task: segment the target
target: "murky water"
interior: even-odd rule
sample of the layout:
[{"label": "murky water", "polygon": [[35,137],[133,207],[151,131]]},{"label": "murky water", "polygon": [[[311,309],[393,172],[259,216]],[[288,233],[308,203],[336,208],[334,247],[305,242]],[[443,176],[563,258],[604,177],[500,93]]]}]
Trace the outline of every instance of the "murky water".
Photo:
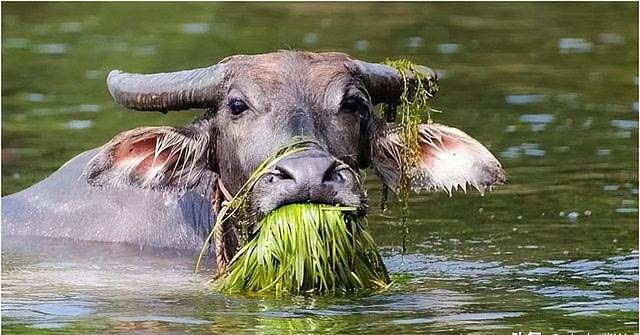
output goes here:
[{"label": "murky water", "polygon": [[[208,272],[193,276],[194,255],[168,250],[137,250],[125,246],[43,240],[2,241],[2,331],[8,333],[54,332],[85,333],[370,333],[484,333],[541,332],[545,334],[638,332],[638,12],[636,3],[541,4],[443,4],[215,4],[126,3],[108,4],[2,4],[2,194],[9,194],[39,181],[77,153],[102,144],[118,132],[141,125],[184,124],[194,117],[195,112],[160,115],[128,112],[111,101],[105,86],[105,73],[114,68],[138,72],[155,72],[207,66],[230,54],[267,52],[278,49],[340,50],[369,61],[401,56],[438,69],[443,75],[436,120],[465,130],[490,148],[503,163],[510,182],[484,197],[474,194],[427,194],[414,197],[407,255],[400,255],[401,235],[398,206],[393,203],[387,212],[372,211],[370,227],[397,282],[387,293],[357,297],[302,297],[275,299],[224,296],[211,292],[206,282]],[[372,207],[376,209],[381,189],[373,176],[368,181]]]}]

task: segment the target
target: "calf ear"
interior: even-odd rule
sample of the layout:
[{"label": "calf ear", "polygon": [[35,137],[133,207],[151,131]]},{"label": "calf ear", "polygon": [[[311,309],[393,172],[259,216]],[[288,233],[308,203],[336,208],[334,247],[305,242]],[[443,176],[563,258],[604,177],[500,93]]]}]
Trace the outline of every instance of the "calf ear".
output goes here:
[{"label": "calf ear", "polygon": [[[422,190],[445,190],[450,194],[459,187],[466,192],[466,186],[470,185],[482,192],[488,187],[505,182],[505,176],[500,164],[497,160],[484,146],[461,130],[435,123],[418,125],[418,141],[419,145],[417,165],[409,174],[412,189],[416,192]],[[399,135],[402,129],[397,128],[386,128],[373,144],[372,163],[385,185],[397,192],[400,180],[400,165],[403,146]]]},{"label": "calf ear", "polygon": [[208,134],[198,132],[185,128],[161,127],[142,127],[118,134],[109,142],[103,146],[99,152],[87,165],[83,173],[89,183],[93,185],[133,185],[145,188],[190,188],[196,185],[204,174],[208,173],[209,150],[210,140]]}]

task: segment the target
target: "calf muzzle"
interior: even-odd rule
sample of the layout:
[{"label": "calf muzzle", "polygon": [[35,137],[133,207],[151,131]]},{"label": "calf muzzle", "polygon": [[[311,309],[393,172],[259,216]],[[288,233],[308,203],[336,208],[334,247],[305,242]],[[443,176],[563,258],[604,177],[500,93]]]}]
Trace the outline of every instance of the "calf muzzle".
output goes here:
[{"label": "calf muzzle", "polygon": [[362,206],[362,196],[363,192],[356,172],[350,167],[323,150],[313,148],[285,157],[258,181],[253,194],[253,204],[258,213],[264,215],[277,208],[291,203],[313,203],[334,205],[351,206],[359,208]]}]

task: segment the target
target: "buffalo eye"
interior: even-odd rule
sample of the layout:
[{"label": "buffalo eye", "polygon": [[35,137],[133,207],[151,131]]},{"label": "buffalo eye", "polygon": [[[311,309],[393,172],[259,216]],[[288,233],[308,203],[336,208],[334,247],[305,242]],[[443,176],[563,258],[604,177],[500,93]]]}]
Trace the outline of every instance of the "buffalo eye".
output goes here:
[{"label": "buffalo eye", "polygon": [[238,98],[231,98],[228,102],[228,106],[232,115],[237,116],[239,115],[248,109],[248,107],[246,103],[240,99]]},{"label": "buffalo eye", "polygon": [[366,115],[367,105],[362,97],[358,96],[351,96],[344,98],[341,104],[341,108],[345,111],[355,114],[362,115],[362,116]]}]

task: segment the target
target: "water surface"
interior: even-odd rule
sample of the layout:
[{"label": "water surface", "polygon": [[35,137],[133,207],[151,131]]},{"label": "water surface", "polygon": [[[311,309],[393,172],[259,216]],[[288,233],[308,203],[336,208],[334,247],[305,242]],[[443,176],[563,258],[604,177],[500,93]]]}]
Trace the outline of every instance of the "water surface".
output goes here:
[{"label": "water surface", "polygon": [[438,70],[442,75],[441,92],[433,107],[445,111],[433,119],[463,129],[488,147],[501,161],[508,174],[508,184],[483,197],[477,194],[424,194],[413,198],[407,254],[401,255],[400,210],[392,198],[388,212],[379,212],[380,186],[370,170],[367,180],[371,205],[370,228],[397,283],[386,292],[369,296],[265,298],[225,296],[210,291],[207,272],[193,276],[194,255],[174,250],[139,250],[129,246],[32,239],[2,242],[2,331],[9,333],[55,332],[60,333],[341,333],[494,333],[533,332],[568,334],[638,332],[638,9],[636,3],[529,4],[525,3],[348,4],[94,3],[2,4],[2,194],[12,193],[39,181],[79,152],[105,143],[118,132],[144,125],[182,125],[195,117],[197,111],[162,114],[128,112],[111,101],[105,86],[106,73],[115,68],[135,72],[157,72],[207,66],[231,54],[296,49],[343,51],[367,61],[381,61],[388,57],[405,57]]}]

